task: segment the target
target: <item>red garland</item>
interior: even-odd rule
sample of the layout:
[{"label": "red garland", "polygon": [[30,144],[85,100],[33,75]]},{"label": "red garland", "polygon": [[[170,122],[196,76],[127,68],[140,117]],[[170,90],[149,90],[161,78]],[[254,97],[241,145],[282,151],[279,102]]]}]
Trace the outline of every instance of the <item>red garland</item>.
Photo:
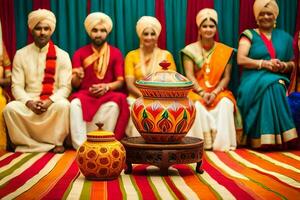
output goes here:
[{"label": "red garland", "polygon": [[40,99],[43,100],[48,99],[53,93],[54,77],[55,73],[56,61],[56,54],[55,47],[52,41],[49,41],[49,46],[46,58],[46,65],[44,73],[44,78],[42,84],[42,91],[40,95]]}]

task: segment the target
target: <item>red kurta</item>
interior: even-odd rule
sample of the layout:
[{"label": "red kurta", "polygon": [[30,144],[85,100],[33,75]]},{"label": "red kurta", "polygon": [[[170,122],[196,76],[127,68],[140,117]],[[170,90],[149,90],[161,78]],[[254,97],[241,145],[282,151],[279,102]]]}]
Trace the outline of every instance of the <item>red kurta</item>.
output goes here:
[{"label": "red kurta", "polygon": [[[108,83],[116,81],[118,77],[124,77],[124,62],[123,57],[119,49],[109,45],[110,52],[110,56],[108,65],[107,70],[103,79],[102,80],[97,77],[95,73],[93,63],[85,68],[84,69],[84,77],[78,90],[71,95],[71,99],[77,98],[81,100],[83,116],[84,121],[90,122],[102,104],[112,101],[116,103],[119,107],[120,111],[115,129],[114,131],[116,139],[121,140],[125,135],[125,131],[129,118],[130,111],[129,110],[129,106],[126,99],[126,95],[124,93],[115,91],[109,91],[102,96],[96,98],[96,97],[90,95],[89,88],[94,84],[104,83]],[[89,56],[94,53],[91,45],[86,45],[76,51],[73,57],[72,63],[74,68],[83,67],[83,61]]]}]

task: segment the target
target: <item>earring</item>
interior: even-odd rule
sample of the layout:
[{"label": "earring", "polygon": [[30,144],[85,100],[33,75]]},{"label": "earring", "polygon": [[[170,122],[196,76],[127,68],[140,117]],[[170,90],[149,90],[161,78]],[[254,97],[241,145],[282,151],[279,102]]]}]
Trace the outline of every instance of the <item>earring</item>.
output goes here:
[{"label": "earring", "polygon": [[276,22],[275,20],[273,27],[274,28],[276,28]]}]

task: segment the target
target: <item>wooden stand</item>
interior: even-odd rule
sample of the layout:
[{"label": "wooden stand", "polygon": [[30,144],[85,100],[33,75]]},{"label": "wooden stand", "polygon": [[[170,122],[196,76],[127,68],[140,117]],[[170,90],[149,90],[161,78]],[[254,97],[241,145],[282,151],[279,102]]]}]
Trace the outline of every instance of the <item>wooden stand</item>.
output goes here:
[{"label": "wooden stand", "polygon": [[203,173],[202,165],[203,145],[203,140],[197,138],[191,137],[187,137],[183,138],[181,142],[177,144],[152,144],[146,143],[142,137],[129,137],[121,140],[121,142],[124,146],[126,150],[126,161],[127,167],[124,174],[128,174],[132,172],[132,164],[136,163],[139,164],[150,164],[159,167],[162,175],[168,175],[168,169],[170,165],[178,164],[197,163],[196,170],[197,173]]}]

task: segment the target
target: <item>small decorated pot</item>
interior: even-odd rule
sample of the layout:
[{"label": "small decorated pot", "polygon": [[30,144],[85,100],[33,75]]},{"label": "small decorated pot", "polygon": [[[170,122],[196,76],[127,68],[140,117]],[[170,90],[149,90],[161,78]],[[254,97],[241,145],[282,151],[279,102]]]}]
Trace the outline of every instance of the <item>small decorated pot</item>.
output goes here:
[{"label": "small decorated pot", "polygon": [[109,180],[114,179],[118,177],[125,166],[126,154],[125,150],[123,146],[120,142],[116,140],[113,133],[111,132],[101,130],[102,124],[98,123],[99,131],[94,131],[87,134],[87,140],[81,145],[77,151],[77,155],[76,160],[78,164],[79,168],[82,173],[87,179],[94,180]]},{"label": "small decorated pot", "polygon": [[181,140],[187,133],[190,129],[195,119],[196,110],[192,101],[187,98],[188,91],[193,88],[193,83],[182,75],[174,71],[168,70],[169,63],[163,61],[160,65],[162,69],[149,75],[145,79],[137,81],[136,85],[140,90],[143,96],[137,99],[132,106],[131,111],[132,120],[141,135],[147,143],[179,143]]}]

